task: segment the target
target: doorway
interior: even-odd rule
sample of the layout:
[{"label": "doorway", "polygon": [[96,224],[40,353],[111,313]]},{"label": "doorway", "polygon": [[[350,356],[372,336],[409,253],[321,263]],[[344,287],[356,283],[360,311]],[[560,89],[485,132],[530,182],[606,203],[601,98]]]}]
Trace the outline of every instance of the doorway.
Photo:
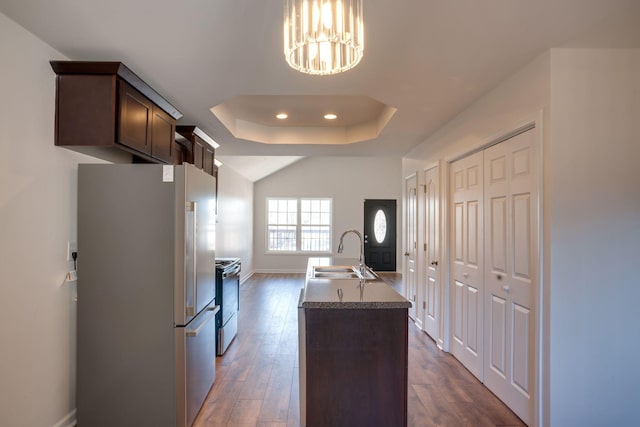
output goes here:
[{"label": "doorway", "polygon": [[438,207],[439,191],[439,170],[437,166],[425,171],[424,176],[424,197],[421,203],[423,243],[424,255],[421,260],[423,264],[420,296],[422,300],[423,309],[421,318],[424,331],[429,335],[440,345],[443,335],[441,329],[442,324],[441,319],[442,295],[439,266],[440,262],[439,233],[439,211]]},{"label": "doorway", "polygon": [[396,200],[388,200],[368,199],[364,201],[364,252],[366,264],[375,271],[396,271]]},{"label": "doorway", "polygon": [[405,259],[403,273],[403,278],[405,285],[405,297],[413,303],[409,309],[409,317],[416,322],[416,324],[421,330],[420,318],[417,314],[418,308],[416,303],[417,295],[417,262],[416,258],[417,252],[418,225],[417,220],[417,173],[414,173],[405,178],[405,206],[404,212],[405,216],[404,221],[404,255]]}]

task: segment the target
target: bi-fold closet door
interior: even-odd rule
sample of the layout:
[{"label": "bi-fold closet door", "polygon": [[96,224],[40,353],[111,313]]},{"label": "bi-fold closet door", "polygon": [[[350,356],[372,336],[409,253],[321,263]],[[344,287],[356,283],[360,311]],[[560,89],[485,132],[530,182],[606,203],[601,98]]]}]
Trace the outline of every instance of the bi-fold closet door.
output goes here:
[{"label": "bi-fold closet door", "polygon": [[484,293],[483,234],[483,170],[484,164],[482,151],[452,163],[450,171],[451,205],[451,231],[450,236],[451,258],[450,270],[451,284],[451,331],[450,350],[475,376],[482,380],[483,358],[483,297]]},{"label": "bi-fold closet door", "polygon": [[524,421],[530,423],[535,365],[536,310],[535,299],[538,278],[538,155],[534,128],[451,164],[451,299],[451,351],[461,362]]}]

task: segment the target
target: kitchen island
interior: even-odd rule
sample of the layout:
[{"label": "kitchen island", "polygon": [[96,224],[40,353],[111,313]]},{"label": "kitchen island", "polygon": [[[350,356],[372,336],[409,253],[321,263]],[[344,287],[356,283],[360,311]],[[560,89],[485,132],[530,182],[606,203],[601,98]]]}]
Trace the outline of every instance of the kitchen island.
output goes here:
[{"label": "kitchen island", "polygon": [[300,418],[302,424],[308,426],[407,426],[407,403],[408,309],[412,304],[376,276],[366,281],[343,272],[345,266],[354,266],[354,274],[359,261],[345,258],[309,258],[305,287],[301,291],[299,306]]}]

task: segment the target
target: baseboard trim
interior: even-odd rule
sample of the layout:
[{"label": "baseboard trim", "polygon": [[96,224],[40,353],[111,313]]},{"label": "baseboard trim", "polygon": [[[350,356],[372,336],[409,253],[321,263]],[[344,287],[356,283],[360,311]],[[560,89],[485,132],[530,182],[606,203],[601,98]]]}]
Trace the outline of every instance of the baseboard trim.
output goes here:
[{"label": "baseboard trim", "polygon": [[241,274],[239,283],[242,284],[246,281],[252,276],[253,276],[254,272],[253,271],[243,275],[242,276]]},{"label": "baseboard trim", "polygon": [[77,422],[76,417],[77,410],[75,409],[74,409],[63,418],[55,424],[54,423],[53,427],[72,427],[76,426]]}]

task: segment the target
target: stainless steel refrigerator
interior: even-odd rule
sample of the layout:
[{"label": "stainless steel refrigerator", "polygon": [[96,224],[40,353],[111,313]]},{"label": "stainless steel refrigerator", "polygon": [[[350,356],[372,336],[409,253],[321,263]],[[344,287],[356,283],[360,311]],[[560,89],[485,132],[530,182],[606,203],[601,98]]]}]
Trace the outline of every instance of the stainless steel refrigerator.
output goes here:
[{"label": "stainless steel refrigerator", "polygon": [[188,164],[176,166],[143,164],[80,164],[78,171],[78,260],[77,361],[77,425],[94,427],[131,426],[191,426],[215,378],[215,316],[217,309],[215,299],[215,178]]}]

